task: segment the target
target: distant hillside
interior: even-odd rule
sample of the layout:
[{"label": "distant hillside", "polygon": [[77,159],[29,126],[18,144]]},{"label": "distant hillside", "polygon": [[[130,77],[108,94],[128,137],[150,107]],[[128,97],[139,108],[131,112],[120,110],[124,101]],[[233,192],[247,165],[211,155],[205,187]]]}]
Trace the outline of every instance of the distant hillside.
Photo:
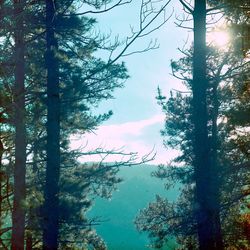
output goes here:
[{"label": "distant hillside", "polygon": [[[135,217],[140,209],[144,208],[149,202],[154,200],[156,194],[167,197],[173,201],[177,195],[177,190],[167,191],[164,188],[164,183],[160,180],[154,177],[151,177],[151,172],[157,167],[148,165],[137,166],[129,168],[127,167],[121,170],[119,174],[124,180],[119,186],[117,191],[113,194],[112,200],[98,199],[96,202],[92,210],[88,213],[89,217],[100,216],[105,220],[108,220],[96,227],[97,232],[101,235],[106,242],[109,250],[149,250],[146,246],[149,242],[147,237],[145,234],[141,234],[137,232],[133,223]],[[174,249],[173,244],[172,245],[163,249]]]}]

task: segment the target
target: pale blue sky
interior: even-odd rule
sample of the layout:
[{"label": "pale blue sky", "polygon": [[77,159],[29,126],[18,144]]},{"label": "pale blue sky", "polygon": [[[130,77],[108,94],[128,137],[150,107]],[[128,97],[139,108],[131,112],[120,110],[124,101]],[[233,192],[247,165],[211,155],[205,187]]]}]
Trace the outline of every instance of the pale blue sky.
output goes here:
[{"label": "pale blue sky", "polygon": [[[111,100],[102,103],[99,110],[104,111],[109,107],[114,111],[115,115],[109,120],[107,124],[120,123],[148,118],[161,112],[155,100],[157,86],[159,85],[167,94],[172,87],[176,88],[177,80],[170,76],[171,71],[170,66],[170,60],[175,59],[181,54],[177,52],[177,47],[182,47],[187,36],[187,31],[176,27],[174,23],[175,19],[174,14],[173,17],[162,27],[149,36],[136,41],[129,51],[133,51],[140,50],[146,47],[150,40],[157,38],[160,48],[158,49],[139,54],[135,54],[121,59],[125,62],[129,72],[130,78],[126,83],[125,88],[115,91],[115,100]],[[124,5],[123,7],[117,8],[111,12],[104,14],[98,16],[99,26],[101,31],[112,32],[113,36],[119,35],[120,39],[130,35],[130,25],[137,28],[139,19],[138,14],[140,6],[134,0],[134,4]],[[172,4],[168,6],[167,15],[171,13],[173,7]],[[176,14],[180,5],[175,3],[179,2],[174,0],[176,7]],[[162,21],[163,17],[158,17],[158,23]]]},{"label": "pale blue sky", "polygon": [[[176,59],[181,56],[177,49],[178,47],[182,47],[188,36],[187,31],[177,27],[174,23],[175,19],[175,15],[182,12],[178,1],[174,1],[175,7],[175,12],[170,20],[162,27],[149,36],[143,38],[139,40],[131,47],[129,51],[141,50],[149,43],[150,39],[157,38],[160,48],[140,54],[136,54],[122,58],[127,67],[130,77],[126,82],[124,88],[116,90],[114,94],[115,98],[101,103],[95,112],[100,113],[106,112],[111,109],[115,114],[97,130],[81,139],[83,146],[88,140],[88,148],[93,149],[100,146],[110,149],[117,148],[124,146],[124,151],[138,151],[140,157],[153,149],[157,152],[156,160],[152,163],[167,163],[176,154],[172,150],[166,151],[162,145],[162,139],[160,135],[160,131],[164,126],[164,117],[159,106],[157,104],[155,97],[157,93],[157,85],[163,90],[164,94],[168,95],[171,89],[182,89],[181,83],[170,75],[171,71],[170,64],[170,59]],[[110,12],[96,16],[99,23],[99,29],[103,32],[109,33],[111,30],[113,38],[118,34],[121,40],[130,34],[130,25],[137,28],[139,19],[139,5],[140,1],[133,1],[133,3],[115,9]],[[173,9],[172,3],[168,8],[166,15],[169,16]],[[97,157],[84,160],[97,160],[100,158]],[[164,19],[160,16],[157,22],[161,22]],[[108,158],[106,159],[111,161],[115,158]],[[132,132],[137,129],[137,133]],[[75,142],[76,146],[80,144]]]},{"label": "pale blue sky", "polygon": [[[109,149],[124,147],[124,151],[138,151],[139,156],[146,154],[153,149],[157,152],[156,159],[150,163],[157,164],[161,163],[166,164],[179,152],[172,150],[166,150],[162,145],[163,139],[160,135],[160,131],[164,126],[164,116],[156,102],[157,86],[159,86],[167,96],[172,88],[182,90],[183,87],[180,81],[170,75],[171,71],[170,64],[171,59],[177,60],[181,55],[177,47],[182,48],[188,38],[188,34],[187,30],[179,28],[174,24],[175,18],[175,14],[183,13],[179,1],[172,1],[175,5],[175,13],[171,19],[160,29],[154,32],[150,37],[146,37],[142,40],[136,42],[130,51],[141,49],[145,47],[151,38],[157,38],[160,45],[159,49],[140,54],[132,55],[121,60],[125,61],[130,77],[125,84],[123,89],[116,90],[114,94],[115,98],[101,103],[99,108],[94,112],[101,113],[113,110],[114,115],[97,130],[75,142],[75,147],[83,145],[88,141],[88,145],[83,149],[94,149],[99,146]],[[154,198],[155,193],[166,194],[170,199],[171,193],[162,188],[164,183],[150,177],[151,166],[145,173],[145,169],[134,168],[124,169],[124,171],[130,171],[130,177],[124,176],[125,180],[119,187],[120,192],[115,192],[113,198],[109,203],[99,199],[90,214],[94,215],[100,215],[109,220],[96,228],[98,232],[107,242],[109,247],[116,244],[122,249],[121,246],[126,243],[130,243],[130,249],[148,249],[145,245],[147,242],[145,234],[140,235],[135,229],[133,221],[138,209],[143,208],[150,200]],[[136,27],[138,23],[139,0],[133,0],[134,4],[121,7],[98,17],[100,31],[108,32],[111,30],[114,37],[119,34],[121,38],[129,35],[129,25]],[[93,158],[89,157],[84,161],[100,160],[97,155]],[[116,159],[113,155],[105,160],[112,161]],[[149,197],[145,187],[149,188],[151,197]],[[192,32],[189,35],[189,42],[192,41]],[[172,6],[168,6],[169,14],[172,10]],[[176,196],[175,190],[173,190],[172,197]],[[147,183],[143,178],[149,178]],[[125,194],[129,194],[128,199]]]}]

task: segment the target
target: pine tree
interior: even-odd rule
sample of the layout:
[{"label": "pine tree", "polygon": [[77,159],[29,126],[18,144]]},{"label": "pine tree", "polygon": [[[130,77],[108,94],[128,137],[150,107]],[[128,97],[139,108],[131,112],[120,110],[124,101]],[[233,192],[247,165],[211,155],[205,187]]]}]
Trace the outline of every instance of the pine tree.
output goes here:
[{"label": "pine tree", "polygon": [[13,22],[15,25],[14,32],[15,48],[14,57],[15,62],[15,66],[14,101],[14,110],[15,140],[15,155],[14,178],[14,203],[13,208],[12,237],[12,249],[24,249],[25,220],[25,212],[24,208],[25,196],[25,184],[26,162],[26,141],[25,110],[25,87],[24,83],[25,79],[24,47],[24,25],[23,21],[24,9],[25,1],[13,0],[14,10],[14,16],[15,20]]},{"label": "pine tree", "polygon": [[60,104],[59,81],[59,65],[56,56],[58,49],[58,42],[55,36],[55,29],[57,21],[57,2],[52,0],[46,0],[46,47],[45,58],[47,74],[47,121],[46,125],[47,135],[47,141],[46,154],[47,158],[46,171],[45,197],[44,210],[44,218],[43,241],[43,249],[58,249],[59,218],[59,188],[60,166]]},{"label": "pine tree", "polygon": [[[27,249],[34,247],[41,248],[42,229],[44,232],[44,248],[54,249],[64,247],[77,247],[83,244],[98,248],[105,247],[102,241],[91,229],[92,222],[85,219],[85,213],[92,203],[93,194],[108,197],[120,179],[115,177],[120,165],[131,165],[133,155],[127,162],[112,164],[79,164],[77,158],[83,153],[69,150],[70,136],[74,133],[85,133],[94,129],[102,122],[109,118],[112,112],[95,116],[91,112],[101,101],[112,97],[114,89],[122,87],[124,82],[128,77],[124,63],[116,63],[120,57],[136,38],[140,37],[148,25],[141,24],[141,30],[134,34],[131,40],[113,60],[105,61],[93,55],[98,49],[103,48],[112,53],[118,44],[107,46],[107,39],[93,32],[97,20],[77,13],[78,2],[66,1],[48,1],[44,3],[31,1],[16,1],[16,14],[13,18],[13,2],[6,2],[4,6],[0,11],[4,18],[1,22],[1,62],[4,66],[4,76],[1,80],[1,88],[4,92],[4,99],[0,98],[1,110],[1,118],[7,119],[5,124],[1,126],[1,138],[5,147],[4,156],[8,161],[4,165],[8,177],[2,183],[1,190],[7,193],[1,204],[8,218],[12,211],[10,206],[12,191],[9,181],[13,179],[12,165],[14,161],[14,151],[19,152],[14,147],[13,136],[21,137],[27,146],[23,147],[22,159],[26,159],[22,168],[22,179],[14,178],[15,197],[19,199],[15,201],[22,213],[19,234],[22,239],[14,241],[17,234],[13,233],[12,248],[19,247],[23,250],[25,236]],[[95,7],[99,11],[108,11],[107,5],[112,1],[88,1],[87,6]],[[13,70],[20,86],[22,81],[22,89],[16,89],[13,103],[12,85],[14,81]],[[45,171],[45,162],[49,163],[50,159],[57,159],[57,165],[50,165]],[[17,101],[21,101],[17,110],[22,112],[23,116],[14,117]],[[15,125],[23,128],[23,135],[12,130]],[[53,209],[57,212],[49,211],[51,196],[55,198]],[[99,149],[91,153],[107,154],[114,153]],[[53,186],[44,185],[45,181],[49,183],[53,179]],[[62,178],[71,172],[73,178]],[[53,246],[45,245],[50,241],[53,237]],[[52,227],[48,227],[47,218],[52,223]],[[47,232],[48,228],[53,230],[53,235]],[[76,236],[72,236],[72,231],[80,233]],[[0,233],[8,231],[12,228],[5,228]],[[16,42],[14,54],[12,41]],[[17,197],[18,191],[22,192],[22,197]],[[79,193],[82,193],[82,199],[78,201]],[[17,214],[15,209],[13,216],[13,222]],[[19,118],[21,123],[12,123]],[[56,147],[52,146],[53,135]],[[72,242],[66,242],[69,235]],[[22,60],[22,64],[17,59],[18,55]],[[16,185],[17,181],[22,181],[21,185]],[[27,224],[23,223],[26,215]],[[25,81],[21,77],[25,73]],[[52,155],[53,149],[58,151]],[[52,132],[51,124],[55,125]],[[84,182],[79,184],[79,178]],[[71,207],[69,201],[74,201]],[[84,242],[78,242],[80,237]],[[120,1],[111,8],[119,5]],[[59,171],[63,173],[61,179]],[[51,213],[57,215],[52,218]],[[16,225],[14,221],[13,230]]]},{"label": "pine tree", "polygon": [[[242,161],[247,162],[247,157],[243,158],[237,146],[232,144],[232,127],[228,121],[231,113],[230,107],[237,107],[235,100],[230,93],[238,84],[238,79],[249,72],[248,64],[238,59],[238,54],[233,53],[233,46],[225,53],[206,47],[206,75],[207,85],[205,91],[206,100],[204,104],[207,109],[207,123],[208,141],[210,149],[211,165],[211,174],[206,187],[201,192],[205,199],[212,198],[209,202],[213,201],[214,213],[210,214],[217,218],[210,218],[210,226],[215,234],[210,247],[222,248],[218,234],[222,238],[226,248],[238,245],[241,249],[245,249],[246,239],[241,230],[237,231],[239,227],[234,231],[232,224],[240,210],[239,202],[241,189],[246,185],[246,169],[235,171],[235,167]],[[166,136],[165,145],[177,149],[183,152],[173,161],[179,165],[167,168],[161,165],[155,175],[160,178],[164,178],[169,182],[177,183],[181,182],[184,186],[179,199],[174,204],[164,199],[158,196],[155,202],[150,203],[146,209],[142,210],[136,221],[138,229],[149,233],[157,246],[161,246],[169,236],[174,235],[181,244],[184,249],[196,249],[201,248],[197,236],[197,211],[201,213],[195,190],[199,187],[195,184],[197,177],[194,163],[195,155],[194,147],[195,131],[194,120],[201,117],[194,117],[192,92],[193,88],[192,69],[192,56],[193,50],[184,52],[185,56],[178,62],[172,62],[173,73],[184,80],[190,93],[185,95],[180,93],[172,94],[168,100],[159,92],[158,100],[161,105],[166,116],[166,123],[161,135]],[[238,235],[232,238],[228,235]],[[203,147],[203,142],[198,146]],[[184,168],[178,164],[184,164]],[[209,191],[213,196],[209,197]]]}]

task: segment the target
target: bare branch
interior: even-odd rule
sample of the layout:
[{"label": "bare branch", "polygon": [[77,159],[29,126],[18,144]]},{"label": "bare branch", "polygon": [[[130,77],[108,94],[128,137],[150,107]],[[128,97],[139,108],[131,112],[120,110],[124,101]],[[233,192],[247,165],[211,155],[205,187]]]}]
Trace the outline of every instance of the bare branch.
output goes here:
[{"label": "bare branch", "polygon": [[193,14],[194,10],[192,8],[192,6],[191,6],[183,0],[179,0],[179,1],[183,6],[185,8],[189,11],[190,14]]},{"label": "bare branch", "polygon": [[190,94],[193,92],[189,91],[182,91],[172,88],[171,90],[179,93]]},{"label": "bare branch", "polygon": [[[143,37],[147,34],[147,35],[160,28],[163,24],[167,22],[172,15],[172,14],[167,18],[166,19],[164,14],[164,20],[161,25],[159,25],[151,30],[144,34],[144,33],[160,15],[164,12],[166,7],[170,2],[172,0],[168,0],[156,13],[155,10],[150,7],[152,11],[155,15],[144,25],[143,25],[142,21],[145,22],[145,19],[143,19],[143,12],[148,12],[148,7],[146,7],[147,3],[149,3],[149,0],[142,0],[142,4],[145,8],[145,10],[144,11],[141,7],[140,14],[141,12],[140,19],[139,31],[135,32],[131,27],[132,35],[129,37],[127,37],[125,44],[121,51],[112,59],[110,55],[109,60],[107,64],[93,71],[83,79],[84,82],[99,72],[103,70],[113,64],[120,59],[136,40]],[[152,48],[147,48],[141,51],[147,51],[150,49],[155,49],[151,47]],[[140,53],[138,51],[133,53],[127,53],[126,56],[130,54]],[[112,49],[111,54],[113,54],[113,50]],[[147,13],[147,17],[149,16]]]},{"label": "bare branch", "polygon": [[121,6],[132,2],[132,0],[130,0],[123,2],[123,0],[119,0],[118,2],[110,7],[107,8],[105,5],[105,8],[103,10],[95,11],[90,10],[88,11],[82,12],[71,14],[63,14],[63,16],[70,16],[74,15],[77,16],[89,14],[99,14],[107,12],[119,6]]},{"label": "bare branch", "polygon": [[137,33],[136,32],[133,38],[128,42],[122,50],[113,60],[108,63],[111,64],[112,64],[118,60],[127,50],[135,41],[136,39],[144,36],[143,33],[157,18],[165,9],[168,4],[169,4],[171,0],[168,0],[166,4],[164,4],[154,17],[143,27],[142,25],[141,28]]},{"label": "bare branch", "polygon": [[159,44],[157,44],[157,40],[155,40],[153,45],[152,46],[153,41],[151,39],[150,43],[149,43],[147,48],[140,50],[135,51],[122,55],[122,57],[130,56],[131,55],[135,54],[142,53],[146,52],[150,50],[154,50],[159,48]]}]

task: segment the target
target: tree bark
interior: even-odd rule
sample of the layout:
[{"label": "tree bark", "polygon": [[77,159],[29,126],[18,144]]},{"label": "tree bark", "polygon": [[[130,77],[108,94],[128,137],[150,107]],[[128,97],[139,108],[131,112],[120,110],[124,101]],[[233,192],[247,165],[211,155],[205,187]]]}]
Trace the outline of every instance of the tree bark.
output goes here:
[{"label": "tree bark", "polygon": [[14,177],[14,199],[12,221],[12,235],[11,246],[12,250],[20,250],[24,249],[25,220],[25,211],[24,204],[26,192],[25,188],[26,162],[26,138],[25,115],[25,94],[24,75],[25,77],[24,42],[23,8],[25,1],[23,0],[13,0],[14,8],[14,20],[15,28],[14,32],[15,52],[15,67],[14,74],[15,78],[14,89],[14,115],[15,137],[15,154]]},{"label": "tree bark", "polygon": [[0,138],[0,231],[2,228],[2,204],[3,200],[2,187],[3,177],[2,162],[2,157],[4,150],[3,144]]},{"label": "tree bark", "polygon": [[216,184],[216,188],[212,187],[215,182],[214,175],[217,175],[217,169],[213,167],[216,158],[212,159],[211,142],[209,141],[208,130],[208,126],[207,93],[208,81],[206,75],[206,0],[196,0],[193,16],[194,16],[194,44],[193,67],[193,79],[192,86],[193,98],[192,102],[193,110],[194,136],[194,163],[196,187],[196,215],[195,213],[198,229],[199,250],[204,250],[223,249],[222,240],[220,229],[220,220],[218,210],[218,196],[217,181]]},{"label": "tree bark", "polygon": [[27,235],[26,242],[26,250],[32,250],[33,247],[32,246],[33,242],[32,235],[31,233]]},{"label": "tree bark", "polygon": [[219,111],[218,88],[218,84],[220,83],[215,81],[212,91],[212,124],[211,147],[211,158],[212,162],[211,171],[213,175],[212,177],[211,188],[212,203],[214,212],[213,213],[213,220],[214,226],[213,230],[214,234],[214,242],[217,250],[222,249],[223,249],[223,243],[221,227],[220,214],[220,196],[219,198],[220,192],[220,171],[218,161],[218,151],[219,147],[218,134],[218,128],[217,124]]},{"label": "tree bark", "polygon": [[45,59],[46,59],[47,77],[47,123],[46,127],[47,131],[47,146],[46,151],[47,155],[46,174],[45,194],[44,213],[45,211],[43,234],[43,249],[49,250],[58,249],[59,219],[59,208],[58,210],[59,202],[59,187],[60,165],[60,107],[59,84],[59,71],[58,60],[56,57],[56,53],[58,49],[58,44],[55,35],[56,9],[56,0],[46,0],[46,41],[47,45]]}]

